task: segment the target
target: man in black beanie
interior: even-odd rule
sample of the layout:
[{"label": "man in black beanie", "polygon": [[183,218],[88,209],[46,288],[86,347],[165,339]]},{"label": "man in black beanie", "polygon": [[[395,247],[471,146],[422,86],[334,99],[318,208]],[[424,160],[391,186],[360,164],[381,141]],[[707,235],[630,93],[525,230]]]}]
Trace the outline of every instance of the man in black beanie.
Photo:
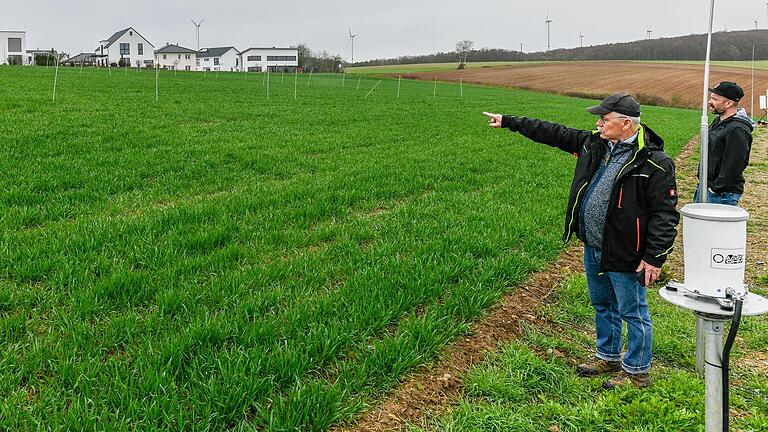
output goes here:
[{"label": "man in black beanie", "polygon": [[[737,205],[744,191],[744,181],[743,172],[748,164],[752,141],[752,132],[754,128],[751,120],[743,110],[739,110],[738,105],[739,101],[744,95],[742,88],[735,83],[725,81],[710,89],[709,108],[711,112],[718,115],[710,125],[708,131],[708,138],[707,202],[719,204]],[[694,201],[699,203],[701,184],[695,190]]]}]

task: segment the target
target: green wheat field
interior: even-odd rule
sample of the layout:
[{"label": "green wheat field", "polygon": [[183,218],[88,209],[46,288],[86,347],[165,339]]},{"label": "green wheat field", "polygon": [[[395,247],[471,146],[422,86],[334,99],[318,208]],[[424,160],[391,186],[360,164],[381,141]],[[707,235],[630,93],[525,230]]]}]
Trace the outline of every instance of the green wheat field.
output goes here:
[{"label": "green wheat field", "polygon": [[[0,430],[212,430],[316,431],[347,422],[416,366],[427,364],[503,293],[557,256],[574,157],[507,132],[489,129],[482,110],[540,117],[591,130],[595,119],[583,110],[595,101],[513,90],[379,79],[349,75],[263,74],[159,72],[159,101],[155,101],[155,71],[61,68],[53,100],[54,68],[0,67],[0,143],[0,228]],[[644,106],[643,120],[666,138],[668,152],[674,156],[698,129],[698,112]]]}]

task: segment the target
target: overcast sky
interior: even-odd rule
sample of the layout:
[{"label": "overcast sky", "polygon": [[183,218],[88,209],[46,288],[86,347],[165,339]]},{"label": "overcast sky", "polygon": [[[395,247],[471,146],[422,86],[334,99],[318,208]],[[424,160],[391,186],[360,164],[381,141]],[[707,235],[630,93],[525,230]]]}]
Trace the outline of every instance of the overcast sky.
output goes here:
[{"label": "overcast sky", "polygon": [[[254,46],[289,46],[304,42],[316,51],[322,49],[350,60],[349,27],[355,35],[355,61],[453,50],[457,41],[467,39],[474,41],[476,48],[490,47],[519,50],[521,42],[525,52],[546,50],[547,36],[545,18],[548,11],[551,21],[551,49],[578,47],[583,32],[584,46],[643,39],[650,28],[654,38],[706,32],[710,0],[543,0],[539,1],[503,0],[393,0],[374,2],[346,0],[287,0],[267,1],[239,0],[136,0],[121,2],[82,0],[4,0],[0,13],[0,30],[22,30],[27,32],[27,49],[56,49],[71,53],[93,51],[99,41],[124,28],[133,27],[158,48],[169,42],[196,49],[195,28],[190,19],[205,19],[200,34],[201,46],[234,46],[241,50]],[[765,0],[716,0],[714,30],[735,30],[754,29],[756,19],[760,29],[768,28],[768,13]]]}]

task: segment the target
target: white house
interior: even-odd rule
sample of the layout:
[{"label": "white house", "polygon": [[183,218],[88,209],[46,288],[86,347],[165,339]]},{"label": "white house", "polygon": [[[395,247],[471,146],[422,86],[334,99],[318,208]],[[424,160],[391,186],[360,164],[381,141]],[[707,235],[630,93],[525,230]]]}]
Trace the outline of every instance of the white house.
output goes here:
[{"label": "white house", "polygon": [[155,61],[159,68],[174,70],[192,71],[195,70],[196,64],[196,58],[197,52],[191,49],[172,44],[165,44],[167,45],[155,51]]},{"label": "white house", "polygon": [[130,27],[113,34],[110,38],[100,41],[98,46],[95,50],[95,54],[101,57],[97,63],[101,66],[106,66],[109,64],[120,64],[121,60],[128,63],[131,66],[143,66],[152,65],[154,60],[154,46],[133,28]]},{"label": "white house", "polygon": [[0,64],[11,64],[24,65],[28,64],[26,56],[26,32],[22,31],[0,31],[0,53],[2,53],[2,57],[0,59]]},{"label": "white house", "polygon": [[228,71],[233,72],[241,70],[241,61],[239,52],[235,47],[226,47],[202,48],[197,54],[196,71]]},{"label": "white house", "polygon": [[262,72],[268,69],[272,72],[278,72],[282,71],[291,72],[295,71],[298,66],[298,50],[295,48],[279,48],[274,47],[270,48],[250,48],[240,53],[243,70],[249,72]]}]

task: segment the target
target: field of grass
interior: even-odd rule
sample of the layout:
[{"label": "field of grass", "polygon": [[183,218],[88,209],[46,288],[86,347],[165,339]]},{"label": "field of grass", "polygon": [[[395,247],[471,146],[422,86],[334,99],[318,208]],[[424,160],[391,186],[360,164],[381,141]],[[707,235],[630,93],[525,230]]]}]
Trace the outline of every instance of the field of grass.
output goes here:
[{"label": "field of grass", "polygon": [[[436,72],[457,69],[459,63],[425,63],[423,64],[414,64],[392,65],[361,67],[351,67],[347,69],[348,73],[353,74],[396,74],[400,73],[404,74],[422,72]],[[518,66],[545,63],[542,61],[528,61],[526,62],[502,61],[500,62],[470,62],[466,63],[467,68],[482,68],[502,66]]]},{"label": "field of grass", "polygon": [[[160,102],[155,102],[155,72],[60,69],[55,103],[51,103],[54,69],[0,67],[0,105],[3,111],[0,206],[0,430],[320,430],[346,420],[384,392],[408,369],[428,361],[496,299],[558,253],[563,211],[574,158],[486,126],[483,110],[539,116],[590,130],[595,120],[582,109],[595,101],[464,85],[462,98],[456,85],[404,81],[397,98],[397,80],[385,80],[365,99],[378,80],[325,75],[286,75],[234,74],[160,73]],[[643,118],[665,137],[672,155],[697,131],[697,112],[646,106]]]},{"label": "field of grass", "polygon": [[[411,64],[378,66],[360,67],[348,68],[349,74],[403,74],[425,72],[439,72],[457,69],[457,63],[426,63],[424,64]],[[481,68],[505,66],[510,67],[531,65],[545,63],[569,63],[562,61],[553,61],[549,62],[541,61],[511,61],[507,62],[477,62],[467,63],[467,68]],[[752,66],[752,61],[714,61],[710,64],[717,66],[744,68],[750,69]],[[703,67],[704,61],[675,61],[671,60],[637,61],[626,60],[627,63],[647,63],[680,64],[700,65]],[[757,60],[754,65],[756,70],[768,70],[768,60]]]},{"label": "field of grass", "polygon": [[[593,352],[594,313],[590,307],[585,276],[575,274],[558,288],[558,300],[543,311],[540,317],[552,324],[543,328],[529,327],[520,341],[503,347],[484,364],[471,371],[467,379],[465,395],[446,416],[432,420],[426,428],[412,428],[412,432],[434,430],[443,432],[466,431],[538,431],[555,430],[563,432],[620,431],[704,431],[704,382],[695,372],[695,319],[692,314],[661,300],[655,292],[649,293],[649,301],[654,322],[654,366],[651,372],[654,382],[652,387],[645,389],[626,388],[610,391],[602,389],[601,384],[605,377],[579,378],[565,359],[588,358]],[[746,353],[764,352],[768,347],[768,322],[762,317],[748,317],[742,322],[731,360],[731,430],[758,432],[768,430],[768,378],[760,369],[736,365]],[[764,293],[768,285],[762,284],[760,293]]]}]

